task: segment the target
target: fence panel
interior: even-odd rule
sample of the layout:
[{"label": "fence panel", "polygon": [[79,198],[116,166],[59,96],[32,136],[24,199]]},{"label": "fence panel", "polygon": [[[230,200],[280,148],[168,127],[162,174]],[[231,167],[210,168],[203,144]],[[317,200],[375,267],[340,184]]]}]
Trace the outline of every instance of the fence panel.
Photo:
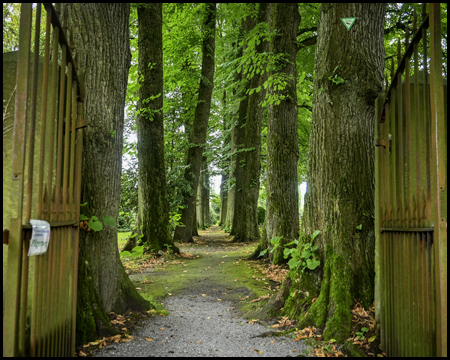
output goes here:
[{"label": "fence panel", "polygon": [[[7,244],[7,269],[4,299],[3,332],[3,356],[75,356],[75,330],[77,285],[78,251],[82,148],[84,120],[83,122],[82,84],[71,53],[72,47],[66,33],[66,24],[60,22],[58,4],[55,9],[51,4],[44,4],[46,15],[44,55],[43,60],[39,53],[41,33],[40,21],[42,4],[37,4],[34,18],[32,4],[24,3],[21,7],[19,42],[17,62],[12,176],[17,190],[14,194],[17,204],[17,216],[11,219],[9,230],[4,230],[3,242]],[[31,217],[49,222],[51,227],[49,245],[46,254],[28,257],[32,227],[30,223]],[[31,54],[32,28],[34,28],[34,52]]]},{"label": "fence panel", "polygon": [[[413,39],[410,43],[406,33],[405,54],[401,57],[399,41],[398,52],[398,67],[395,73],[391,69],[391,84],[385,95],[378,98],[376,105],[376,157],[375,166],[376,188],[375,201],[376,217],[375,221],[376,243],[376,317],[380,327],[381,343],[388,356],[447,356],[447,247],[446,180],[447,166],[446,107],[442,73],[440,4],[430,4],[430,16],[426,15],[424,5],[422,26],[418,29],[415,15]],[[431,42],[427,43],[428,27],[431,31]],[[431,57],[427,56],[430,47]]]}]

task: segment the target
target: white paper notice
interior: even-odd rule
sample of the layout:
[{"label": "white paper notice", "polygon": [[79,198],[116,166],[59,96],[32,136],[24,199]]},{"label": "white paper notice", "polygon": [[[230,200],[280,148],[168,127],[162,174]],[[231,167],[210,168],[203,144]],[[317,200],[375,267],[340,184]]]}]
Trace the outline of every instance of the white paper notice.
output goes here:
[{"label": "white paper notice", "polygon": [[29,249],[28,256],[40,255],[46,253],[48,247],[50,235],[50,225],[48,222],[41,220],[35,220],[31,219],[30,222],[32,226],[32,235],[30,244]]}]

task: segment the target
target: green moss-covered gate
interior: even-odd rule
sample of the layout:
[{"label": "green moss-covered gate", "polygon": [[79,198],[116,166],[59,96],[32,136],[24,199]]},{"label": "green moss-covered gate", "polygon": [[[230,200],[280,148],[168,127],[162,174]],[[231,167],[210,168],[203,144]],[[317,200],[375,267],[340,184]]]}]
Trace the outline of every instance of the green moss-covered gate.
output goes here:
[{"label": "green moss-covered gate", "polygon": [[[376,135],[376,192],[375,197],[376,263],[376,316],[380,331],[382,346],[388,356],[447,356],[447,157],[446,83],[443,86],[442,69],[441,29],[440,4],[429,4],[429,15],[423,10],[423,22],[418,30],[415,20],[413,38],[410,43],[406,33],[405,55],[401,58],[399,41],[398,60],[398,70],[394,73],[392,65],[391,84],[385,96],[377,98]],[[427,28],[431,33],[430,43],[427,44]],[[430,48],[430,56],[426,53]]]},{"label": "green moss-covered gate", "polygon": [[[67,36],[65,22],[60,23],[58,6],[54,8],[51,4],[44,4],[46,12],[45,45],[42,58],[39,53],[41,30],[40,20],[42,4],[37,4],[35,17],[30,3],[21,5],[19,48],[17,59],[14,111],[14,126],[13,138],[4,132],[4,155],[7,141],[12,147],[12,167],[4,168],[8,176],[7,193],[3,194],[4,201],[9,198],[9,205],[13,204],[10,217],[9,229],[3,229],[4,270],[6,265],[6,275],[3,282],[4,295],[3,312],[3,356],[74,356],[79,222],[81,178],[82,131],[84,126],[82,110],[82,88],[71,51],[71,43]],[[51,229],[48,249],[45,254],[28,257],[31,234],[30,218],[44,220],[50,223]]]}]

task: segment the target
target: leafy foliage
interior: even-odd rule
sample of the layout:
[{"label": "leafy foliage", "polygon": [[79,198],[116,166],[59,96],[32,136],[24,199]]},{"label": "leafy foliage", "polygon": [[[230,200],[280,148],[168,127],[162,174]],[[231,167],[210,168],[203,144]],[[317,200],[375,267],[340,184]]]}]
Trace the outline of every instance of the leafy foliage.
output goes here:
[{"label": "leafy foliage", "polygon": [[[320,234],[320,230],[316,230],[311,236],[310,242],[294,240],[284,245],[284,250],[283,254],[285,259],[291,258],[288,263],[290,269],[296,269],[300,267],[303,273],[306,269],[315,270],[320,264],[320,260],[317,259],[314,254],[318,249],[317,245],[313,244],[314,239]],[[270,250],[267,249],[260,252],[259,256],[264,256],[267,251],[269,250],[271,253],[277,249],[278,247],[282,246],[280,241],[284,236],[278,237],[277,235],[270,240],[273,246]]]}]

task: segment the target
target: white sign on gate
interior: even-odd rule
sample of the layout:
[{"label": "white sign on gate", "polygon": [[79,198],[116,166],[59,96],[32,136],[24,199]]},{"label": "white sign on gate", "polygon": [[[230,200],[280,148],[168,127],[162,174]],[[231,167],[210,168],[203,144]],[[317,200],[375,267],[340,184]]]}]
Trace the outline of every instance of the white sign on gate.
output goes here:
[{"label": "white sign on gate", "polygon": [[48,222],[41,220],[35,220],[31,219],[30,222],[32,226],[32,235],[28,252],[28,256],[40,255],[46,253],[48,247],[50,235],[50,225]]}]

